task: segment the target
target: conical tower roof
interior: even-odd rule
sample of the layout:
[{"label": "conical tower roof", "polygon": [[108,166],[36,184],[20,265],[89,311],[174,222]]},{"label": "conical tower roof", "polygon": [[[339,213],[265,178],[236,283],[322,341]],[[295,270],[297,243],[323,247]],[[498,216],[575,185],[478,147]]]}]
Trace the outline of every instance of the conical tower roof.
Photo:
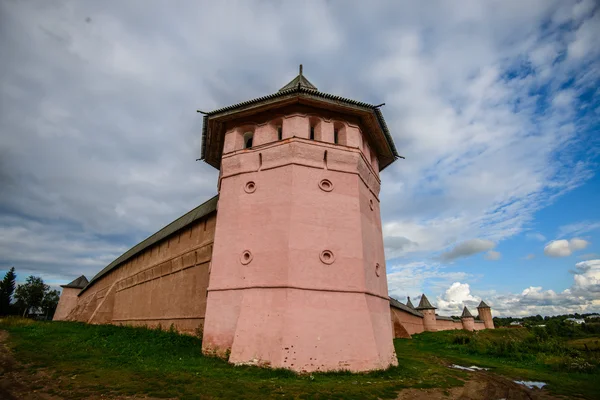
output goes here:
[{"label": "conical tower roof", "polygon": [[411,308],[414,309],[415,309],[415,308],[410,299],[411,298],[407,296],[407,301],[406,305]]},{"label": "conical tower roof", "polygon": [[303,68],[301,63],[299,69],[299,74],[291,81],[279,90],[279,92],[285,91],[287,90],[300,88],[317,91],[317,87],[312,84],[303,74]]},{"label": "conical tower roof", "polygon": [[65,285],[61,285],[61,287],[66,288],[74,288],[81,289],[85,287],[88,283],[88,282],[87,278],[83,275],[82,275],[71,282]]},{"label": "conical tower roof", "polygon": [[478,306],[477,308],[479,309],[480,308],[490,308],[490,306],[489,306],[482,300]]},{"label": "conical tower roof", "polygon": [[425,295],[423,293],[418,306],[416,309],[418,310],[425,309],[435,309],[437,308],[431,305],[431,304]]},{"label": "conical tower roof", "polygon": [[461,318],[473,318],[473,316],[470,312],[466,306],[465,306],[462,313]]}]

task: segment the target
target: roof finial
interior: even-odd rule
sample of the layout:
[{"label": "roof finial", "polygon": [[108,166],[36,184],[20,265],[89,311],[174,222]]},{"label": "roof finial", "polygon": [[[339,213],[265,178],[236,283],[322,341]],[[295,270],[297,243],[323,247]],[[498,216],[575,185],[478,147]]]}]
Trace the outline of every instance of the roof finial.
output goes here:
[{"label": "roof finial", "polygon": [[301,63],[299,66],[299,75],[302,76],[303,74],[303,66]]}]

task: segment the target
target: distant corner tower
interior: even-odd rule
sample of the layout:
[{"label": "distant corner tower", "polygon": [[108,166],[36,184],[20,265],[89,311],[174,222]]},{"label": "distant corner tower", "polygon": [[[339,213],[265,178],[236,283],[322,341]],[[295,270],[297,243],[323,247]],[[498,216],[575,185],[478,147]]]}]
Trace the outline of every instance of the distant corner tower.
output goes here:
[{"label": "distant corner tower", "polygon": [[379,202],[380,183],[379,172],[399,157],[379,107],[321,92],[304,76],[301,65],[299,74],[276,93],[203,114],[202,159],[220,171],[218,212],[211,266],[203,339],[203,353],[228,356],[231,363],[262,365],[304,372],[346,369],[354,371],[381,369],[397,364],[393,343]]},{"label": "distant corner tower", "polygon": [[479,316],[479,320],[483,321],[486,329],[495,329],[490,306],[488,305],[482,300],[478,306],[477,308]]},{"label": "distant corner tower", "polygon": [[435,312],[436,308],[430,302],[424,293],[423,293],[420,300],[419,305],[415,308],[423,314],[423,323],[425,331],[437,331],[437,321]]}]

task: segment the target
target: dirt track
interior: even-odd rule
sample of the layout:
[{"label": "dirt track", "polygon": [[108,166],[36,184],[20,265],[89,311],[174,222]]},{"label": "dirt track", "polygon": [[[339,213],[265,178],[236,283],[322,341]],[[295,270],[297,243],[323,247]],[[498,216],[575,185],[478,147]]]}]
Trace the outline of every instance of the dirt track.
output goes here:
[{"label": "dirt track", "polygon": [[523,386],[519,385],[508,379],[485,371],[480,371],[476,372],[470,372],[471,378],[463,387],[459,387],[448,389],[409,389],[401,391],[396,400],[445,400],[449,399],[472,400],[498,400],[502,399],[511,400],[554,400],[563,398],[549,395],[546,391],[538,389],[529,389]]},{"label": "dirt track", "polygon": [[[527,399],[538,400],[551,400],[560,398],[551,396],[542,390],[531,390],[516,384],[505,378],[486,372],[472,372],[472,377],[464,386],[446,390],[442,389],[407,389],[398,394],[397,400],[446,400],[450,399],[471,400],[523,400]],[[54,400],[69,399],[75,397],[81,398],[81,393],[77,396],[73,396],[59,388],[59,381],[51,378],[45,370],[39,370],[32,374],[25,370],[13,356],[6,344],[8,332],[0,330],[0,400]],[[151,399],[144,396],[100,396],[91,394],[84,397],[91,400],[112,398],[117,399]],[[61,379],[72,379],[65,377]]]}]

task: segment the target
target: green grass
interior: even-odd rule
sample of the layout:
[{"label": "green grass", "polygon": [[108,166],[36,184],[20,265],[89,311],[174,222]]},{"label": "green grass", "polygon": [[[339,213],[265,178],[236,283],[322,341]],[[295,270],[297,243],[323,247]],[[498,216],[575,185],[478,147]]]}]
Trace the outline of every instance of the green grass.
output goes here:
[{"label": "green grass", "polygon": [[154,397],[166,397],[212,399],[231,398],[262,399],[278,398],[313,399],[393,399],[402,388],[448,388],[462,385],[470,374],[445,367],[450,362],[487,367],[498,373],[512,378],[547,382],[552,393],[595,398],[600,391],[600,382],[595,371],[584,373],[565,372],[556,369],[549,360],[557,355],[524,355],[513,357],[485,354],[490,349],[482,345],[488,342],[527,340],[528,331],[503,329],[470,333],[460,331],[425,333],[414,336],[412,340],[396,339],[395,344],[400,366],[383,371],[361,374],[342,372],[299,375],[286,370],[275,370],[246,366],[233,366],[222,360],[202,356],[200,339],[167,331],[105,325],[88,325],[70,322],[36,322],[18,319],[0,319],[0,328],[10,332],[9,344],[18,360],[22,361],[26,369],[46,368],[55,377],[57,396],[62,391],[72,398],[86,398],[90,393],[118,395],[143,394]]},{"label": "green grass", "polygon": [[[584,398],[597,399],[600,392],[600,369],[597,364],[600,354],[596,352],[586,355],[578,354],[576,347],[581,345],[579,341],[565,342],[560,344],[550,341],[554,346],[533,343],[533,333],[526,329],[497,329],[490,331],[482,331],[470,333],[462,331],[447,331],[414,335],[412,341],[396,341],[396,351],[401,354],[401,352],[416,352],[424,354],[434,354],[449,361],[465,366],[475,365],[490,368],[493,372],[517,380],[526,380],[547,382],[549,391],[555,394],[570,396],[580,396]],[[565,360],[588,363],[591,367],[584,372],[575,372],[564,365]],[[584,341],[594,343],[600,338],[589,338]]]},{"label": "green grass", "polygon": [[200,339],[165,331],[105,325],[87,325],[70,322],[36,322],[17,320],[0,320],[0,328],[8,331],[10,335],[9,343],[17,359],[26,362],[29,369],[50,368],[55,378],[64,377],[58,383],[60,390],[69,391],[69,398],[84,398],[91,393],[128,395],[141,394],[156,397],[166,397],[212,399],[230,398],[263,399],[277,398],[316,399],[393,399],[402,388],[439,387],[446,388],[461,385],[468,374],[453,370],[438,364],[436,356],[427,354],[401,354],[399,358],[400,366],[383,371],[364,374],[338,373],[315,373],[311,375],[298,375],[286,370],[273,370],[247,366],[235,367],[221,360],[202,356]]}]

